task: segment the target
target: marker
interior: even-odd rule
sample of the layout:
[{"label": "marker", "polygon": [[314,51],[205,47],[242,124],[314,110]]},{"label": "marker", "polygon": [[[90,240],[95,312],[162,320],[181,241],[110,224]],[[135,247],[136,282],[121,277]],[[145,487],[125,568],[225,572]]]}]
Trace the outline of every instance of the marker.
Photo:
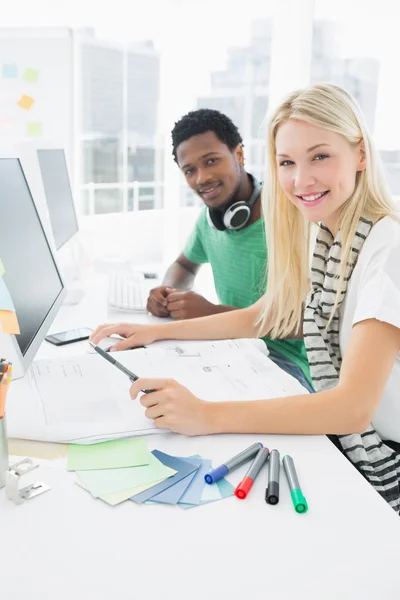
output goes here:
[{"label": "marker", "polygon": [[263,447],[259,449],[259,450],[254,460],[244,478],[239,484],[234,491],[235,496],[240,499],[245,499],[250,491],[256,478],[260,471],[263,466],[268,459],[269,453],[269,449]]},{"label": "marker", "polygon": [[[137,381],[140,378],[121,363],[114,358],[108,353],[100,347],[96,345],[89,341],[89,343],[93,349],[110,363],[120,370],[122,372],[129,377],[129,379],[133,382]],[[156,391],[154,390],[142,390],[145,394],[150,393]]]},{"label": "marker", "polygon": [[268,484],[265,495],[265,501],[269,504],[274,505],[278,504],[279,500],[279,487],[280,465],[280,455],[278,450],[275,449],[270,452],[268,467]]},{"label": "marker", "polygon": [[285,472],[291,492],[292,501],[296,512],[299,513],[303,513],[307,512],[308,508],[307,502],[302,492],[297,475],[292,457],[289,455],[284,456],[282,461]]},{"label": "marker", "polygon": [[245,450],[223,464],[216,468],[212,470],[207,474],[204,477],[206,483],[211,484],[215,483],[240,466],[253,458],[263,446],[262,442],[257,442]]}]

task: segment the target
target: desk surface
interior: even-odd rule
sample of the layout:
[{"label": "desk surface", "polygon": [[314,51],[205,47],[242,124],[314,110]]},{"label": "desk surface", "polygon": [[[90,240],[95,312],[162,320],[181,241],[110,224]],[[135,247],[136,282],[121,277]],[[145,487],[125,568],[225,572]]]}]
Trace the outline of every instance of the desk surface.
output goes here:
[{"label": "desk surface", "polygon": [[[269,596],[277,600],[300,598],[323,600],[366,600],[378,598],[399,599],[400,573],[398,566],[400,534],[398,517],[327,439],[321,436],[276,436],[224,435],[189,438],[173,434],[148,436],[148,445],[178,456],[201,455],[218,464],[257,440],[294,456],[302,487],[309,504],[309,512],[303,516],[294,513],[285,479],[281,476],[281,498],[278,507],[267,506],[264,500],[266,473],[260,475],[247,499],[243,501],[231,498],[185,511],[177,507],[135,504],[128,502],[113,508],[96,499],[74,484],[74,475],[65,471],[65,458],[43,462],[33,477],[51,485],[52,491],[16,507],[0,492],[0,597],[9,600],[27,597],[36,600],[132,598],[177,600],[232,599],[264,600]],[[51,331],[94,325],[107,320],[127,320],[125,315],[106,315],[105,296],[100,294],[102,282],[98,280],[92,284],[83,300],[77,306],[63,306]],[[62,456],[66,447],[10,440],[10,453],[41,456]],[[40,357],[66,355],[87,349],[83,343],[57,348],[45,343],[39,352]],[[228,477],[235,485],[246,471],[245,466]]]}]

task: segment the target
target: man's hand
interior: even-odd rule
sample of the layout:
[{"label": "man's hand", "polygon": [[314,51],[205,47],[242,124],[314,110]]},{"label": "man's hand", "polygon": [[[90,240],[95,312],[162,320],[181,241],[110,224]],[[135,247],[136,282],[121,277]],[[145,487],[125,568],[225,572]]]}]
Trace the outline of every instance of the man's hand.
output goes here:
[{"label": "man's hand", "polygon": [[147,311],[157,317],[169,317],[169,311],[167,307],[167,297],[170,292],[174,291],[173,289],[167,286],[160,286],[151,290],[148,298],[146,307]]},{"label": "man's hand", "polygon": [[199,295],[192,291],[175,291],[175,290],[168,293],[166,300],[166,307],[171,317],[178,320],[207,316],[215,313],[216,305],[206,300],[203,296]]}]

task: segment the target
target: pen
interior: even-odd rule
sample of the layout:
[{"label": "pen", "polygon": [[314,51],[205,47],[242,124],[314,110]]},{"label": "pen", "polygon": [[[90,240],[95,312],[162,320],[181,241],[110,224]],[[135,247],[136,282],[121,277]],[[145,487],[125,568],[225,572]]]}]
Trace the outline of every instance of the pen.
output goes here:
[{"label": "pen", "polygon": [[260,471],[263,466],[268,459],[269,453],[269,449],[263,447],[259,449],[257,454],[248,471],[243,479],[239,484],[234,491],[235,496],[240,499],[245,499],[250,491],[256,478]]},{"label": "pen", "polygon": [[279,501],[279,487],[280,465],[280,455],[278,450],[273,449],[270,454],[269,458],[268,469],[268,484],[265,495],[265,501],[272,505],[276,505]]},{"label": "pen", "polygon": [[227,461],[218,467],[212,470],[204,476],[206,483],[211,484],[216,482],[224,477],[230,472],[237,468],[254,457],[263,446],[261,442],[255,443],[245,450]]},{"label": "pen", "polygon": [[9,385],[11,381],[12,368],[10,364],[11,363],[7,363],[7,376],[5,371],[2,376],[0,383],[0,419],[3,419],[5,414],[5,405],[6,397]]},{"label": "pen", "polygon": [[2,359],[0,362],[0,375],[2,375],[2,376],[7,372],[9,365],[10,364],[6,361]]},{"label": "pen", "polygon": [[[122,372],[129,377],[129,379],[133,382],[137,381],[140,378],[121,363],[115,359],[108,353],[104,350],[98,346],[89,341],[89,343],[93,349],[110,363],[120,370]],[[145,393],[150,393],[156,390],[141,390]]]},{"label": "pen", "polygon": [[289,455],[284,456],[282,461],[285,472],[291,492],[292,501],[296,512],[299,513],[303,513],[307,512],[308,508],[307,502],[302,492],[297,475],[292,457]]}]

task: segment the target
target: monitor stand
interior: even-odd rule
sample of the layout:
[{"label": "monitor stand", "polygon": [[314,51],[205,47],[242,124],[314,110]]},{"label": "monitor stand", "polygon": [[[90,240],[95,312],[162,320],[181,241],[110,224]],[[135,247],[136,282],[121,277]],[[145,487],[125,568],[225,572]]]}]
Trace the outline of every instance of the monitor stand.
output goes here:
[{"label": "monitor stand", "polygon": [[71,289],[73,288],[67,288],[67,293],[65,299],[63,303],[65,305],[74,305],[78,304],[85,294],[85,291],[81,288]]},{"label": "monitor stand", "polygon": [[65,246],[58,251],[58,259],[63,276],[66,292],[66,296],[63,303],[65,305],[75,305],[79,303],[85,294],[82,278],[82,251],[80,242],[75,235]]}]

